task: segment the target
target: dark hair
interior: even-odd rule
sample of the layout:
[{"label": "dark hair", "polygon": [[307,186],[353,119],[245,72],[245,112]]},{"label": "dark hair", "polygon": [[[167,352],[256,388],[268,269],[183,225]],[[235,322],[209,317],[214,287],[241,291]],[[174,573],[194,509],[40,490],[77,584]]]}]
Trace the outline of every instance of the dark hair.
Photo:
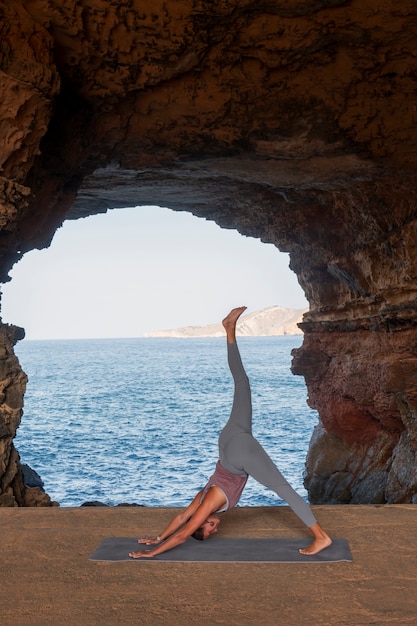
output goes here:
[{"label": "dark hair", "polygon": [[191,536],[195,539],[201,541],[205,540],[204,539],[204,531],[202,527],[199,527]]}]

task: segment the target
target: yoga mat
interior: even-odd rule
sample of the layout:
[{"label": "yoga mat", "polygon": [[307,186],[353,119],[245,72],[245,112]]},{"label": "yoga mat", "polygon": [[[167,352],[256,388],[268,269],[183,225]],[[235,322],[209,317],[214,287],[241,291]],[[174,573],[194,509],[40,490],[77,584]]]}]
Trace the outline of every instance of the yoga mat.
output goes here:
[{"label": "yoga mat", "polygon": [[306,563],[352,561],[352,557],[347,539],[335,538],[331,546],[325,549],[316,555],[310,556],[303,555],[298,552],[299,548],[307,547],[311,542],[309,538],[211,538],[201,542],[191,538],[184,543],[166,552],[151,558],[132,559],[128,553],[150,548],[142,544],[137,544],[137,538],[119,537],[111,537],[105,539],[94,552],[90,555],[89,560],[96,561],[112,561],[153,562],[157,561],[174,562],[297,562]]}]

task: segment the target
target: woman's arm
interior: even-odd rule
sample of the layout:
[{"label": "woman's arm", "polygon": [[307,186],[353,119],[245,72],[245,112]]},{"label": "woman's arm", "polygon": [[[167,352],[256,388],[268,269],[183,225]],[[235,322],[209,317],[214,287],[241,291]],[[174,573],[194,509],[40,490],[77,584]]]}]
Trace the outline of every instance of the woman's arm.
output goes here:
[{"label": "woman's arm", "polygon": [[190,519],[200,504],[200,500],[202,492],[202,489],[195,497],[185,510],[174,517],[170,523],[161,534],[153,538],[149,537],[139,538],[138,543],[152,544],[159,543],[167,538],[174,533]]},{"label": "woman's arm", "polygon": [[[190,510],[197,500],[197,506],[192,514],[188,519],[183,527],[173,532],[170,536],[167,534],[167,539],[151,550],[144,550],[136,552],[132,552],[128,555],[133,558],[144,557],[152,557],[169,550],[185,542],[207,519],[211,514],[221,508],[225,503],[224,495],[220,490],[211,488],[208,492],[201,504],[199,504],[199,498],[200,494],[198,494],[189,507],[184,512],[184,519],[186,513]],[[163,534],[172,526],[177,518],[174,519]]]}]

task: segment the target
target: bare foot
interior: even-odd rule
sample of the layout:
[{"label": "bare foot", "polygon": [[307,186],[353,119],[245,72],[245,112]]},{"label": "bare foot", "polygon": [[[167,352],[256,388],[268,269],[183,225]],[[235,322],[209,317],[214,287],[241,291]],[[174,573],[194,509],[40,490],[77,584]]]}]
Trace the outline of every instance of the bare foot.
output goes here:
[{"label": "bare foot", "polygon": [[242,307],[235,308],[231,310],[229,314],[223,319],[222,323],[226,331],[236,325],[238,319],[247,308],[246,306],[242,306]]},{"label": "bare foot", "polygon": [[233,309],[222,321],[224,327],[226,331],[227,341],[228,344],[236,343],[236,324],[238,319],[246,309],[248,307],[244,306]]},{"label": "bare foot", "polygon": [[331,538],[325,534],[325,536],[315,539],[311,545],[303,549],[299,549],[299,553],[306,555],[314,555],[318,553],[332,544]]}]

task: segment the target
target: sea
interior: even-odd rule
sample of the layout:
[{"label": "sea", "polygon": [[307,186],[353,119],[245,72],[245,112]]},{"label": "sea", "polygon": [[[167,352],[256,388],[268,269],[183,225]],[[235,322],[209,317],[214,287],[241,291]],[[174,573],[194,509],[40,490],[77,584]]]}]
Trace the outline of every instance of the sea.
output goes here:
[{"label": "sea", "polygon": [[[134,338],[130,339],[25,340],[18,343],[15,350],[23,369],[29,377],[22,420],[14,442],[23,463],[27,464],[41,476],[46,492],[63,507],[77,507],[88,502],[99,502],[107,505],[134,504],[152,507],[174,507],[187,505],[212,474],[217,460],[217,438],[230,413],[233,393],[232,378],[227,367],[225,338]],[[302,336],[240,337],[238,342],[242,358],[251,383],[253,406],[253,433],[294,488],[307,500],[303,482],[306,454],[313,429],[318,420],[317,413],[308,407],[304,379],[291,373],[291,349],[301,346]],[[286,504],[270,491],[250,478],[239,503],[243,506],[265,506]]]}]

